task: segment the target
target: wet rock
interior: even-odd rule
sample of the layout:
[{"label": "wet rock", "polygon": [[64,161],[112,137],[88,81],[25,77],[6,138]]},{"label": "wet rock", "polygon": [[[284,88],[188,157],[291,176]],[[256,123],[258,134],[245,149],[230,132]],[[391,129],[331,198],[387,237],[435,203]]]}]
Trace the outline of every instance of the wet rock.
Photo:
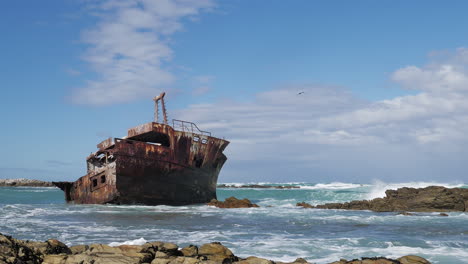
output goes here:
[{"label": "wet rock", "polygon": [[50,245],[46,242],[27,241],[26,241],[24,244],[26,246],[32,249],[36,254],[40,254],[43,255],[47,254],[47,250],[49,246]]},{"label": "wet rock", "polygon": [[214,199],[209,202],[208,205],[215,206],[219,208],[243,208],[260,207],[256,204],[253,204],[250,200],[246,199],[247,198],[241,200],[234,197],[228,197],[230,198],[226,198],[224,202]]},{"label": "wet rock", "polygon": [[347,203],[330,203],[322,205],[317,205],[316,208],[327,209],[367,210],[379,212],[404,211],[419,212],[437,212],[460,211],[468,211],[467,203],[468,205],[468,189],[458,188],[447,188],[439,186],[428,186],[430,187],[415,189],[417,188],[400,188],[396,190],[386,190],[386,198],[378,198],[368,201],[367,200],[346,202]]},{"label": "wet rock", "polygon": [[450,216],[448,214],[444,213],[440,213],[439,216]]},{"label": "wet rock", "polygon": [[72,252],[65,244],[55,239],[50,239],[46,241],[47,245],[45,253],[48,254],[58,254],[62,253],[67,254],[71,254]]},{"label": "wet rock", "polygon": [[15,239],[10,236],[6,236],[0,233],[0,260],[7,263],[18,263],[37,264],[42,263],[43,257],[39,252],[35,252],[34,250],[27,246],[27,242]]},{"label": "wet rock", "polygon": [[305,202],[300,202],[302,203],[297,203],[296,206],[307,208],[316,208],[310,204],[309,204]]}]

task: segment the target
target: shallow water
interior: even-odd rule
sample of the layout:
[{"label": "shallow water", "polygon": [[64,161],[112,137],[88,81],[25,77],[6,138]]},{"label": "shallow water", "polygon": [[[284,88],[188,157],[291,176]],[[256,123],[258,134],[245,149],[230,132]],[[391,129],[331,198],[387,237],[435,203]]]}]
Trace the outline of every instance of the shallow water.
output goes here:
[{"label": "shallow water", "polygon": [[[141,244],[145,242],[158,240],[174,242],[181,246],[219,241],[230,248],[237,255],[243,257],[253,255],[275,260],[291,261],[298,257],[305,257],[309,262],[326,263],[343,258],[351,259],[366,256],[398,257],[409,254],[421,255],[434,263],[468,263],[468,213],[449,213],[449,217],[442,217],[435,213],[419,213],[413,216],[405,216],[392,213],[377,213],[365,211],[350,211],[307,209],[296,207],[295,203],[304,201],[314,204],[333,202],[343,202],[358,199],[369,199],[385,195],[383,190],[405,186],[424,187],[435,183],[369,184],[330,183],[323,184],[290,183],[301,188],[297,189],[218,189],[218,198],[222,200],[230,196],[250,199],[262,207],[247,209],[222,209],[201,205],[176,207],[162,206],[69,205],[64,202],[63,193],[57,188],[14,188],[6,187],[0,188],[0,232],[22,239],[45,240],[49,238],[56,238],[70,245],[96,243],[118,244],[125,243]],[[468,188],[465,184],[437,184],[449,187]]]}]

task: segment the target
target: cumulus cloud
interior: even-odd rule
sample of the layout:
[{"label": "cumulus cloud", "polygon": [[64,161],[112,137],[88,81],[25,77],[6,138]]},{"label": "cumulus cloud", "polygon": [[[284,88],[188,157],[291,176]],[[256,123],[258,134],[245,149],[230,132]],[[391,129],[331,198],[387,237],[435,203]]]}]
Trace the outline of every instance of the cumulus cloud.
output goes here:
[{"label": "cumulus cloud", "polygon": [[208,10],[214,7],[214,3],[210,0],[109,0],[96,4],[90,4],[90,9],[98,15],[99,22],[96,26],[83,32],[82,40],[88,47],[83,59],[88,62],[97,75],[96,79],[88,80],[85,86],[75,90],[72,96],[73,103],[99,105],[131,101],[142,97],[151,96],[170,86],[174,82],[175,78],[166,65],[171,60],[173,52],[169,44],[170,36],[183,28],[182,19],[187,18],[195,18],[202,10]]},{"label": "cumulus cloud", "polygon": [[[444,56],[422,67],[412,66],[407,66],[397,70],[392,74],[391,79],[399,84],[404,88],[414,90],[425,91],[435,93],[464,92],[468,91],[468,71],[466,67],[468,64],[468,49],[464,48],[458,48],[455,53],[448,56]],[[434,55],[433,57],[438,57]]]},{"label": "cumulus cloud", "polygon": [[[233,101],[222,101],[210,104],[193,105],[178,113],[182,118],[198,122],[201,128],[213,131],[217,135],[226,136],[232,143],[226,151],[235,162],[255,160],[262,160],[274,164],[280,164],[285,161],[294,163],[296,167],[309,168],[311,164],[322,164],[322,168],[338,162],[343,168],[352,169],[374,166],[386,167],[388,163],[397,162],[389,171],[399,168],[407,173],[430,168],[435,172],[434,167],[446,165],[466,152],[468,124],[468,95],[466,91],[468,84],[468,75],[464,68],[468,63],[465,49],[459,49],[454,55],[439,62],[431,62],[423,67],[409,66],[397,70],[391,75],[391,79],[405,88],[418,91],[417,93],[373,102],[360,100],[351,93],[336,87],[312,85],[277,89],[257,94],[253,101],[246,98],[245,102]],[[369,162],[365,166],[359,162]],[[440,152],[447,156],[441,158]]]}]

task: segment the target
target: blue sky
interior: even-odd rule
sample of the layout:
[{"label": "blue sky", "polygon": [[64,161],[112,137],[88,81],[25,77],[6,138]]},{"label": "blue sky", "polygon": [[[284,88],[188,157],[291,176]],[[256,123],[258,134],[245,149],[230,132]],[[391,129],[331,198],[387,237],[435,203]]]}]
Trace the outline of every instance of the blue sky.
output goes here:
[{"label": "blue sky", "polygon": [[201,128],[232,141],[226,152],[228,160],[220,175],[220,182],[288,182],[292,181],[323,182],[340,181],[344,182],[403,181],[467,182],[468,110],[468,36],[466,28],[468,3],[464,1],[295,1],[135,0],[66,0],[22,1],[3,1],[0,5],[0,29],[2,33],[0,70],[2,93],[0,108],[2,115],[1,130],[4,141],[0,153],[0,178],[33,178],[49,180],[73,180],[85,174],[85,157],[94,151],[97,143],[109,136],[122,137],[128,128],[152,120],[152,96],[166,90],[170,118],[195,121]]}]

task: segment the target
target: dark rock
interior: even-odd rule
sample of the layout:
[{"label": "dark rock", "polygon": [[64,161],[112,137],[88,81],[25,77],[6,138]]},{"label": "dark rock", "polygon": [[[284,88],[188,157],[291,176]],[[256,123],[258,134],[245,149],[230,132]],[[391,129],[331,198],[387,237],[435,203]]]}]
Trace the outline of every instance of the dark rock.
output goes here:
[{"label": "dark rock", "polygon": [[451,188],[451,189],[439,186],[428,186],[430,187],[415,189],[417,188],[406,188],[406,187],[395,190],[386,190],[386,198],[378,198],[371,200],[354,201],[343,203],[330,203],[322,205],[317,205],[316,208],[325,209],[336,209],[359,210],[370,210],[378,212],[405,211],[418,212],[437,212],[460,211],[468,211],[468,189],[458,188]]},{"label": "dark rock", "polygon": [[34,264],[38,264],[43,262],[43,256],[27,246],[27,243],[24,241],[18,240],[11,237],[0,234],[0,261],[7,263],[21,263]]},{"label": "dark rock", "polygon": [[209,202],[208,205],[215,206],[221,208],[243,208],[260,207],[256,204],[253,204],[250,200],[246,199],[247,198],[241,200],[234,197],[228,197],[224,202],[214,199]]},{"label": "dark rock", "polygon": [[296,206],[298,206],[306,208],[316,208],[310,204],[309,204],[305,202],[300,202],[302,203],[297,203]]},{"label": "dark rock", "polygon": [[68,254],[72,254],[72,251],[63,243],[55,239],[50,239],[46,241],[47,245],[47,247],[45,253],[48,254],[62,254],[60,253]]},{"label": "dark rock", "polygon": [[450,216],[448,214],[444,213],[440,213],[439,216]]}]

